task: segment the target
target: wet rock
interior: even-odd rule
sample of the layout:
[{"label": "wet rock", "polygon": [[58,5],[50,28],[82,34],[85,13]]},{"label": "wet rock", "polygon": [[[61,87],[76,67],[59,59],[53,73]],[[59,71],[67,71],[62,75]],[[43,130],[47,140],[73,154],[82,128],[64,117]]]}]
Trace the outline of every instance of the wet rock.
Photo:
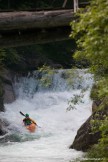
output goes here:
[{"label": "wet rock", "polygon": [[90,146],[98,142],[98,140],[100,137],[100,132],[92,133],[91,128],[90,122],[92,118],[92,116],[90,116],[90,118],[82,125],[78,131],[73,143],[70,147],[70,148],[75,149],[81,151],[79,150],[83,151],[87,151],[88,148],[90,148]]},{"label": "wet rock", "polygon": [[101,104],[101,100],[97,100],[93,102],[92,107],[92,112],[94,112],[99,108],[97,107]]},{"label": "wet rock", "polygon": [[0,119],[0,136],[2,136],[6,134],[7,132],[5,129],[5,125],[6,127],[5,122],[2,122],[4,121]]},{"label": "wet rock", "polygon": [[15,95],[13,87],[13,82],[12,84],[13,80],[13,75],[11,71],[4,69],[1,75],[1,78],[3,83],[3,87],[4,93],[3,95],[4,103],[10,103],[14,101],[15,99]]},{"label": "wet rock", "polygon": [[3,98],[1,95],[0,100],[0,111],[4,111]]},{"label": "wet rock", "polygon": [[4,103],[13,103],[11,102],[15,101],[15,96],[12,84],[9,85],[9,84],[4,83]]},{"label": "wet rock", "polygon": [[4,94],[3,89],[3,85],[1,79],[0,80],[0,111],[4,111],[3,96],[3,92]]},{"label": "wet rock", "polygon": [[[105,97],[100,103],[99,105],[99,102],[94,101],[95,107],[96,108],[94,112],[93,113],[88,119],[79,129],[77,132],[77,134],[72,145],[71,144],[70,148],[82,151],[86,151],[93,145],[98,143],[98,141],[101,137],[101,132],[98,131],[94,133],[92,130],[92,124],[91,126],[92,122],[90,121],[97,119],[95,120],[99,120],[99,121],[104,119],[104,115],[108,115],[108,97]],[[98,103],[98,106],[96,107],[96,103]]]}]

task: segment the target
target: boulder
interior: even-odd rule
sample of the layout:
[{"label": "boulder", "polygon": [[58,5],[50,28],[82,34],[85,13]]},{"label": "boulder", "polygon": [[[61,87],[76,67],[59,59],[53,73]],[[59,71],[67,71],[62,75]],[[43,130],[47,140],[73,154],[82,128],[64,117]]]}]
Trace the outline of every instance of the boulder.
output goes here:
[{"label": "boulder", "polygon": [[[98,143],[98,141],[101,137],[101,133],[100,131],[94,132],[92,130],[92,121],[95,120],[102,120],[104,119],[104,115],[108,115],[108,97],[106,97],[101,101],[100,105],[99,102],[100,101],[94,101],[94,104],[92,105],[95,105],[95,111],[93,113],[88,119],[79,129],[77,132],[77,134],[74,140],[74,141],[70,147],[72,149],[81,150],[79,151],[84,151],[84,152],[88,150],[91,146]],[[97,107],[97,111],[96,109],[96,105],[98,105]],[[98,104],[96,104],[97,102]]]},{"label": "boulder", "polygon": [[4,111],[3,98],[1,95],[0,100],[0,111]]},{"label": "boulder", "polygon": [[92,133],[91,128],[90,122],[92,118],[92,116],[90,116],[88,120],[81,126],[77,132],[77,134],[72,145],[71,144],[70,148],[75,149],[79,151],[85,151],[83,152],[87,151],[88,148],[94,144],[98,142],[98,140],[100,137],[100,132]]},{"label": "boulder", "polygon": [[15,99],[15,95],[13,87],[13,82],[12,84],[13,80],[13,75],[11,71],[4,69],[0,77],[1,77],[3,83],[3,87],[4,93],[3,95],[4,103],[10,103],[14,101]]},{"label": "boulder", "polygon": [[0,111],[4,111],[3,96],[3,87],[1,79],[0,80]]},{"label": "boulder", "polygon": [[3,122],[0,118],[0,136],[2,136],[6,134],[7,133],[5,129],[5,122]]}]

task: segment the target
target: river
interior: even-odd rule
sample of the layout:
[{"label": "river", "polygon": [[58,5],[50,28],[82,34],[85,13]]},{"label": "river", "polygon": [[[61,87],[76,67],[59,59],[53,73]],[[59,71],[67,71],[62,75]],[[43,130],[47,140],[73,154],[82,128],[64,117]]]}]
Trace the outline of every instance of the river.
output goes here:
[{"label": "river", "polygon": [[[75,77],[71,87],[67,83],[66,79],[63,78],[61,74],[63,74],[63,70],[59,70],[53,77],[53,85],[50,86],[50,88],[43,88],[39,84],[39,82],[36,78],[36,73],[34,77],[29,75],[28,77],[23,77],[15,81],[14,87],[17,97],[16,101],[10,104],[5,104],[5,109],[6,109],[5,113],[1,113],[0,116],[8,121],[9,125],[7,129],[8,129],[8,134],[5,135],[5,137],[0,137],[2,139],[0,145],[0,162],[68,162],[82,156],[84,154],[80,151],[77,151],[73,149],[69,149],[69,147],[72,143],[79,127],[82,125],[91,114],[91,106],[92,102],[89,97],[91,86],[93,82],[92,76],[84,70],[78,70],[80,77],[78,78]],[[35,133],[31,133],[27,131],[23,125],[23,116],[18,112],[21,111],[25,114],[25,113],[29,113],[30,117],[35,120],[40,127],[39,127]],[[83,94],[82,102],[77,103],[74,109],[67,111],[68,103],[74,95],[79,95],[84,87],[86,90]]]}]

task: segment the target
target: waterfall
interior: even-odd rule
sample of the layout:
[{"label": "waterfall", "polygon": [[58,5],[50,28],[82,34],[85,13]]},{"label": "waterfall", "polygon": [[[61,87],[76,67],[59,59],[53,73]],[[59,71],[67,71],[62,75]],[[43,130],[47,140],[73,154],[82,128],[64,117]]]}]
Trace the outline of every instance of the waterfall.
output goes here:
[{"label": "waterfall", "polygon": [[[73,150],[70,150],[69,147],[72,142],[73,141],[78,129],[85,121],[89,117],[91,113],[91,106],[92,102],[89,97],[91,87],[93,83],[93,76],[87,72],[87,70],[56,70],[51,76],[44,74],[38,72],[40,71],[36,71],[26,77],[16,78],[15,79],[14,87],[17,98],[15,102],[5,105],[6,112],[1,112],[0,116],[8,121],[9,124],[7,128],[8,133],[3,139],[1,143],[0,150],[0,161],[3,162],[30,162],[28,161],[35,162],[41,161],[48,162],[66,162],[74,159],[81,156],[84,153]],[[29,113],[30,117],[36,121],[39,126],[41,126],[35,133],[31,133],[27,131],[23,125],[22,121],[23,117],[19,112],[20,110],[24,113]],[[75,108],[67,112],[68,102],[76,95],[80,95],[83,90],[83,95],[82,102],[75,103]],[[47,86],[43,84],[44,77],[50,81]]]}]

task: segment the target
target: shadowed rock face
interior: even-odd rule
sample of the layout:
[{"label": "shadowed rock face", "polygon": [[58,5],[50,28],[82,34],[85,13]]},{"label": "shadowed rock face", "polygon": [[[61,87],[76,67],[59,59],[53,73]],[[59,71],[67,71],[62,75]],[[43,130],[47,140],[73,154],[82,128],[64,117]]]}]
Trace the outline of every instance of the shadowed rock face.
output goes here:
[{"label": "shadowed rock face", "polygon": [[[5,103],[10,103],[14,101],[15,99],[15,95],[13,90],[12,81],[12,75],[10,71],[5,69],[0,73],[0,112],[5,111],[4,104]],[[6,121],[2,120],[2,117],[0,120],[0,136],[2,136],[6,134],[7,133],[6,130],[7,129],[5,129],[8,124]]]},{"label": "shadowed rock face", "polygon": [[[1,80],[0,81],[0,112],[1,112],[5,111],[3,101],[3,88]],[[2,119],[0,119],[0,136],[4,135],[5,133],[6,135],[6,131],[4,129],[5,123],[6,122],[2,121]]]},{"label": "shadowed rock face", "polygon": [[0,111],[4,111],[3,98],[3,87],[1,79],[0,80]]},{"label": "shadowed rock face", "polygon": [[88,148],[90,148],[90,146],[98,142],[98,140],[100,137],[100,132],[94,133],[95,134],[91,133],[91,129],[90,122],[92,118],[92,116],[90,116],[90,118],[82,125],[78,131],[73,143],[70,147],[70,148],[75,149],[81,151],[79,150],[83,151],[87,151]]},{"label": "shadowed rock face", "polygon": [[15,96],[12,83],[12,75],[10,71],[5,69],[4,70],[1,76],[1,77],[3,84],[2,82],[3,87],[3,91],[4,91],[3,95],[3,99],[4,103],[10,103],[14,101],[15,100]]},{"label": "shadowed rock face", "polygon": [[3,98],[1,95],[0,100],[0,111],[4,111]]},{"label": "shadowed rock face", "polygon": [[12,84],[8,84],[4,83],[4,103],[12,103],[15,99],[15,94],[14,93]]},{"label": "shadowed rock face", "polygon": [[0,119],[0,136],[2,136],[6,134],[7,133],[5,129],[6,123]]},{"label": "shadowed rock face", "polygon": [[[82,151],[86,151],[93,145],[97,143],[101,136],[101,133],[99,131],[95,133],[93,131],[92,133],[91,126],[91,120],[95,120],[95,119],[99,120],[103,120],[103,116],[106,115],[108,115],[108,97],[106,97],[101,101],[100,105],[99,102],[96,101],[95,100],[93,105],[95,105],[95,111],[93,113],[88,119],[79,129],[77,132],[77,134],[72,145],[69,147],[72,149],[80,150]],[[99,109],[99,106],[103,106],[103,109]],[[97,111],[96,108],[96,104],[97,106]],[[94,109],[92,106],[93,111]],[[98,102],[98,106],[97,104]]]},{"label": "shadowed rock face", "polygon": [[[0,80],[0,112],[4,111],[3,98],[3,88],[1,78]],[[4,135],[5,133],[3,130],[3,124],[0,118],[0,135]]]}]

